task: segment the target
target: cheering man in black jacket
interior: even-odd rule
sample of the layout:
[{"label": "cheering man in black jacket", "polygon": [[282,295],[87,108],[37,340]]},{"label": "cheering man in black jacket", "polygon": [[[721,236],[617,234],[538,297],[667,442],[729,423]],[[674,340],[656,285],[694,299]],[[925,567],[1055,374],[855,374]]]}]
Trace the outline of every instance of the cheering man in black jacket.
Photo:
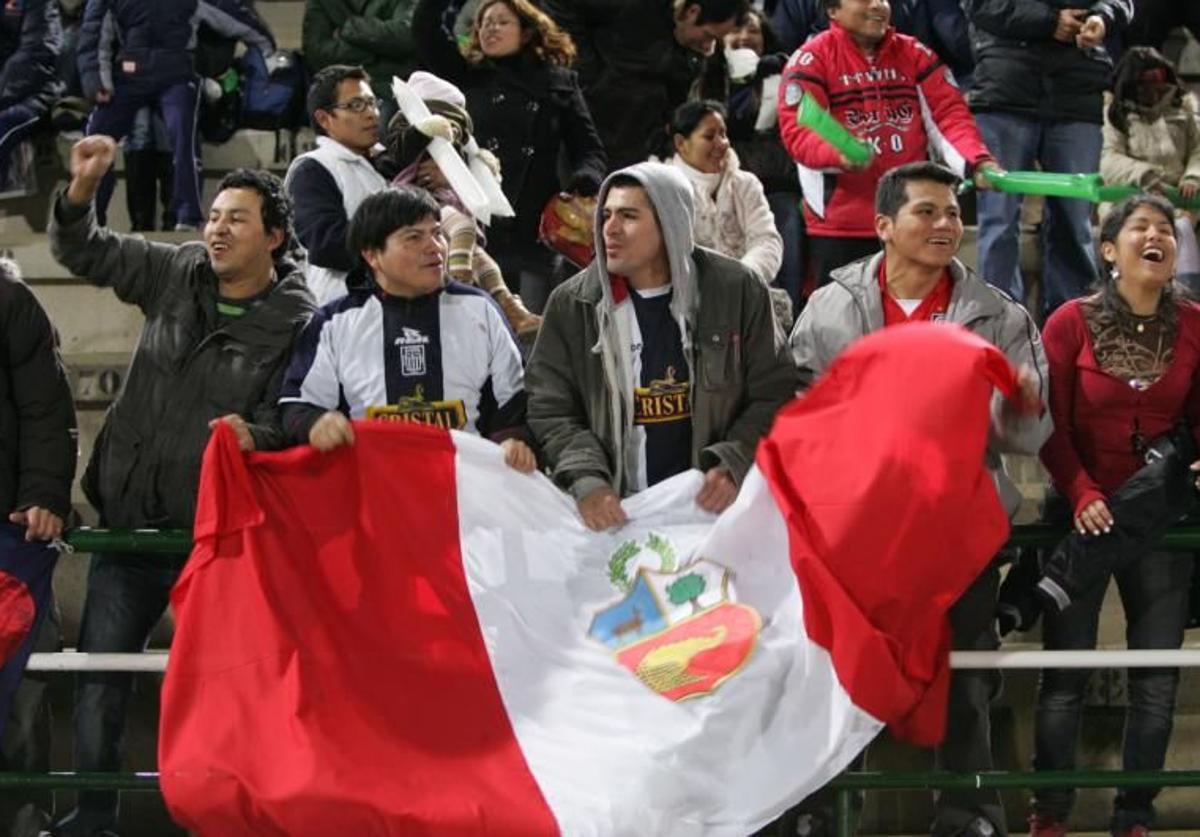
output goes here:
[{"label": "cheering man in black jacket", "polygon": [[4,367],[0,379],[0,506],[11,523],[26,526],[26,537],[31,540],[49,540],[60,537],[70,506],[70,490],[76,462],[75,423],[71,392],[57,350],[55,332],[44,310],[27,286],[21,281],[16,264],[8,260],[0,260],[0,357]]},{"label": "cheering man in black jacket", "polygon": [[[55,332],[46,314],[28,287],[21,280],[16,263],[0,258],[0,507],[7,521],[30,541],[49,541],[61,536],[70,507],[71,486],[76,464],[75,417],[70,389],[57,349]],[[45,701],[46,680],[35,675],[22,677],[11,700],[0,743],[0,770],[42,772],[49,770],[50,718]],[[49,793],[20,791],[0,794],[0,829],[13,833],[36,833],[47,821],[52,798]],[[31,650],[42,652],[59,650],[59,629],[52,606],[32,629],[37,631]]]},{"label": "cheering man in black jacket", "polygon": [[[164,244],[119,234],[97,225],[93,202],[101,180],[113,162],[116,146],[111,138],[95,134],[77,142],[71,152],[71,185],[55,199],[48,232],[53,256],[75,274],[112,289],[122,301],[138,306],[147,318],[120,395],[108,413],[84,478],[84,490],[106,525],[118,527],[192,527],[202,455],[213,423],[223,420],[232,426],[244,451],[280,448],[284,442],[276,405],[280,383],[293,340],[316,308],[299,267],[283,258],[291,239],[291,204],[279,179],[267,173],[239,169],[221,181],[204,229],[204,243]],[[104,554],[92,557],[78,650],[92,652],[133,652],[142,650],[164,609],[184,559]],[[75,721],[76,767],[88,771],[116,771],[131,679],[128,674],[98,673],[79,676]],[[92,835],[114,827],[116,816],[115,792],[82,792],[78,811],[54,828],[55,835]]]}]

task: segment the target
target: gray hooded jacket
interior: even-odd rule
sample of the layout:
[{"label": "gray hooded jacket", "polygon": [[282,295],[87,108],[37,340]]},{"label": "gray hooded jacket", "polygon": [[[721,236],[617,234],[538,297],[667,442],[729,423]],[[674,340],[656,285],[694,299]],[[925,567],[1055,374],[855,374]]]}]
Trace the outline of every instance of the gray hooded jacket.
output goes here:
[{"label": "gray hooded jacket", "polygon": [[[845,347],[860,337],[884,327],[883,302],[877,278],[882,253],[857,261],[831,272],[831,282],[812,295],[794,328],[790,340],[793,358],[799,371],[802,385],[807,389]],[[1048,366],[1038,330],[1025,308],[981,280],[975,273],[956,259],[949,264],[954,283],[946,320],[960,325],[1001,349],[1014,366],[1026,365],[1034,370],[1043,401],[1047,396]],[[1036,455],[1053,429],[1048,409],[1039,416],[1024,416],[1011,409],[1007,400],[997,392],[993,397],[986,461],[1005,507],[1011,518],[1022,496],[1004,470],[1000,453]]]},{"label": "gray hooded jacket", "polygon": [[633,490],[633,393],[631,339],[626,319],[617,315],[605,255],[602,211],[613,177],[630,176],[643,186],[654,208],[667,252],[673,287],[671,309],[678,323],[689,367],[692,407],[692,463],[702,469],[724,465],[739,484],[751,465],[758,440],[767,432],[776,410],[796,393],[796,377],[784,346],[777,345],[768,291],[754,273],[737,261],[693,244],[691,187],[681,174],[660,163],[641,163],[612,173],[600,189],[597,206],[595,262],[552,292],[526,373],[528,422],[559,484],[579,499],[604,484],[624,495]]}]

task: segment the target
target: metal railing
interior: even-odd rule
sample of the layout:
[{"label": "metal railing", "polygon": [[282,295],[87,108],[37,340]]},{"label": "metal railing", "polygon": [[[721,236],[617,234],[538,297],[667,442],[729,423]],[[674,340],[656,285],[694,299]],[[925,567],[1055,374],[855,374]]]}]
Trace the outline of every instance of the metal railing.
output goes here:
[{"label": "metal railing", "polygon": [[[855,831],[854,793],[866,791],[931,790],[1074,787],[1079,788],[1200,786],[1200,770],[1129,771],[1109,770],[1076,770],[1068,771],[951,773],[944,771],[904,772],[855,772],[842,774],[829,784],[836,793],[837,829],[838,837],[850,837]],[[1200,667],[1200,649],[1145,651],[1112,650],[1098,651],[1038,651],[1013,649],[987,652],[957,651],[950,654],[953,668],[1136,667],[1187,666]],[[134,552],[177,555],[189,552],[192,544],[189,530],[114,530],[79,528],[68,531],[63,539],[78,552]],[[120,790],[149,792],[160,790],[158,772],[116,773],[0,773],[0,790],[11,789]],[[163,651],[138,654],[94,654],[65,652],[31,655],[29,669],[47,671],[109,670],[156,672],[164,671],[169,655]],[[1051,546],[1066,534],[1065,528],[1042,524],[1014,526],[1009,544],[1016,546]],[[1179,550],[1200,549],[1200,525],[1185,525],[1169,530],[1160,541],[1161,548]]]},{"label": "metal railing", "polygon": [[[1068,533],[1067,527],[1048,524],[1037,523],[1013,526],[1008,544],[1012,546],[1053,546]],[[1186,551],[1200,548],[1200,525],[1190,523],[1173,527],[1164,534],[1157,545],[1162,549]]]},{"label": "metal railing", "polygon": [[[78,527],[67,531],[63,539],[77,550],[84,552],[136,552],[179,555],[188,553],[192,545],[190,529],[109,529]],[[1012,546],[1052,546],[1069,532],[1065,527],[1039,523],[1013,526],[1008,544]],[[1165,533],[1158,544],[1161,548],[1169,550],[1185,550],[1200,549],[1200,525],[1188,524],[1174,527]]]},{"label": "metal railing", "polygon": [[109,529],[79,527],[67,531],[62,539],[71,547],[79,552],[134,552],[152,554],[184,555],[190,553],[192,546],[191,531],[186,529]]},{"label": "metal railing", "polygon": [[[1200,770],[1132,771],[1102,770],[1075,770],[1071,771],[955,773],[943,771],[909,772],[866,772],[846,773],[834,779],[829,786],[836,791],[837,829],[838,837],[852,837],[857,823],[852,796],[859,791],[888,791],[983,789],[1029,789],[1063,787],[1084,788],[1183,787],[1200,786]],[[50,772],[46,773],[0,773],[0,790],[112,790],[142,792],[160,792],[160,774],[155,772],[115,773]]]}]

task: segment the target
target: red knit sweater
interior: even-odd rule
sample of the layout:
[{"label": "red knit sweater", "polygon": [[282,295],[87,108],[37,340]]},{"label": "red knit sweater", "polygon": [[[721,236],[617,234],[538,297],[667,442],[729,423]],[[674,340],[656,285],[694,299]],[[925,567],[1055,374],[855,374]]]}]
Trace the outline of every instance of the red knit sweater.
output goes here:
[{"label": "red knit sweater", "polygon": [[1104,373],[1097,362],[1079,299],[1063,304],[1047,321],[1042,336],[1050,370],[1049,401],[1055,430],[1039,454],[1056,487],[1067,496],[1076,514],[1090,501],[1104,499],[1142,466],[1142,459],[1133,452],[1131,441],[1135,420],[1147,441],[1167,433],[1184,416],[1200,438],[1200,383],[1196,382],[1200,359],[1200,309],[1188,302],[1181,306],[1178,332],[1172,362],[1163,376],[1146,390],[1136,390],[1123,380]]}]

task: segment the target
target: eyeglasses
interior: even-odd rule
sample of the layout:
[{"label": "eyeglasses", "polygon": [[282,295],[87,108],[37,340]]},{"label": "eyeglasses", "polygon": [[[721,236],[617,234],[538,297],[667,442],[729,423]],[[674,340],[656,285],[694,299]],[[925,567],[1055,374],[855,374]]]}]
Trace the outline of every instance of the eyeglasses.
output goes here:
[{"label": "eyeglasses", "polygon": [[360,97],[352,98],[346,102],[332,105],[329,109],[334,110],[342,109],[347,110],[353,113],[362,113],[369,109],[379,110],[379,100],[374,97]]},{"label": "eyeglasses", "polygon": [[479,26],[480,30],[495,29],[506,28],[506,27],[519,25],[519,20],[512,18],[486,18],[480,22]]}]

